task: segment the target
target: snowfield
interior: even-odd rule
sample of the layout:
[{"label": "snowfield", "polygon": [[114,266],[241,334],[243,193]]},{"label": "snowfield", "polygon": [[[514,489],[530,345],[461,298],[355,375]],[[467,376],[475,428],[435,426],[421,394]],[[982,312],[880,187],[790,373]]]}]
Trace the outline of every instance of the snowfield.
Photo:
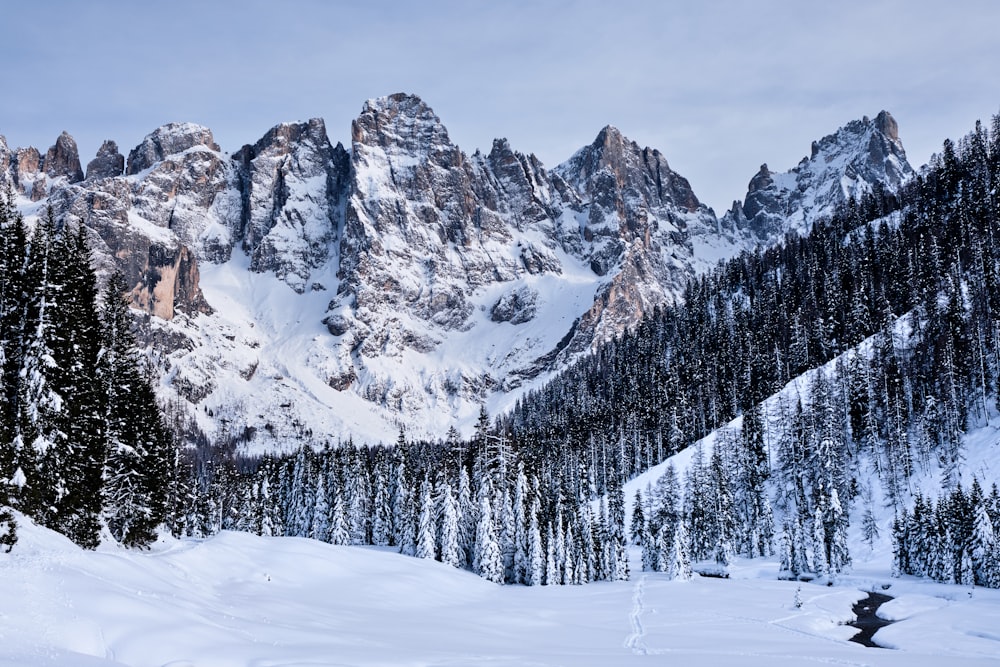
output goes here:
[{"label": "snowfield", "polygon": [[[20,540],[11,554],[0,554],[0,666],[272,667],[354,665],[530,665],[541,666],[662,664],[670,655],[687,665],[796,666],[815,662],[854,665],[990,665],[1000,662],[1000,592],[872,576],[864,564],[834,588],[778,580],[774,561],[738,561],[729,580],[696,577],[690,582],[667,581],[662,574],[641,572],[633,558],[632,581],[561,587],[499,586],[437,562],[419,560],[379,549],[335,546],[300,538],[267,538],[227,532],[205,540],[162,539],[147,553],[108,547],[89,553],[19,516]],[[883,588],[897,599],[885,605],[886,615],[899,620],[874,636],[899,650],[873,649],[849,642],[852,603],[866,594],[856,586]]]}]

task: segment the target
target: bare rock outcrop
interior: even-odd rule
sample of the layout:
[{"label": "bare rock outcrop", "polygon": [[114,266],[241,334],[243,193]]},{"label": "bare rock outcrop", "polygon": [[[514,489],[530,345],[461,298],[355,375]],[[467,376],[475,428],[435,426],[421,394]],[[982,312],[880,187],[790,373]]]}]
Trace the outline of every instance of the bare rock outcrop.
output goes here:
[{"label": "bare rock outcrop", "polygon": [[116,141],[106,140],[99,149],[95,158],[88,163],[86,171],[86,180],[90,181],[98,179],[111,178],[123,175],[125,164],[125,157],[120,153]]},{"label": "bare rock outcrop", "polygon": [[53,146],[49,148],[44,158],[43,167],[45,173],[50,179],[66,178],[69,183],[76,183],[83,180],[84,176],[81,166],[76,141],[65,131],[60,134]]},{"label": "bare rock outcrop", "polygon": [[136,175],[169,157],[178,155],[192,148],[204,147],[216,152],[220,150],[208,128],[192,123],[170,123],[158,128],[144,138],[143,142],[129,153],[127,164],[127,175]]},{"label": "bare rock outcrop", "polygon": [[251,256],[251,269],[260,272],[272,272],[301,294],[308,286],[311,272],[328,261],[337,238],[339,210],[346,195],[350,170],[350,158],[342,145],[331,146],[324,123],[320,118],[303,123],[285,123],[273,128],[255,144],[244,146],[233,158],[237,165],[242,203],[240,230],[243,250]]}]

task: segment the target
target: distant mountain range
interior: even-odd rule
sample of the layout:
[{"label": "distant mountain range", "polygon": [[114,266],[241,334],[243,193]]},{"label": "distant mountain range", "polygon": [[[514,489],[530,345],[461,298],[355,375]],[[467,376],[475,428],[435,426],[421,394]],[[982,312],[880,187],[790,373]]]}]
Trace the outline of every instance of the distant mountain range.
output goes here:
[{"label": "distant mountain range", "polygon": [[352,126],[350,146],[331,143],[322,119],[276,125],[256,143],[223,153],[207,128],[185,122],[157,128],[126,156],[109,140],[83,171],[74,139],[64,132],[44,155],[35,148],[10,149],[0,136],[0,183],[10,183],[29,222],[51,206],[60,222],[88,227],[96,265],[103,276],[118,268],[124,274],[160,379],[159,392],[173,415],[217,442],[240,443],[252,451],[279,449],[294,439],[392,441],[401,427],[416,437],[442,437],[451,426],[468,431],[483,405],[495,414],[598,342],[623,333],[656,306],[677,300],[686,281],[724,258],[808,227],[844,200],[879,187],[895,189],[913,175],[890,113],[853,121],[813,144],[811,154],[785,174],[763,167],[750,181],[746,196],[721,217],[699,201],[688,181],[672,170],[659,150],[639,147],[610,125],[564,163],[548,170],[535,157],[498,138],[488,153],[463,153],[430,107],[414,95],[398,94],[367,101]]}]

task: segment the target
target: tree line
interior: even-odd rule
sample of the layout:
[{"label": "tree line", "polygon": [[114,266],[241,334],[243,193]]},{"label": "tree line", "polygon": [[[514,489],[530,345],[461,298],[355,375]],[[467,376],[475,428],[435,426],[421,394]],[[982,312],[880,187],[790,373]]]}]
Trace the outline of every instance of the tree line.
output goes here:
[{"label": "tree line", "polygon": [[562,477],[540,476],[491,431],[484,412],[475,438],[466,443],[454,437],[447,442],[410,442],[402,431],[395,446],[360,446],[350,442],[316,448],[307,445],[285,455],[267,455],[259,459],[208,459],[198,466],[197,481],[174,529],[189,535],[208,535],[221,530],[238,530],[257,534],[308,537],[339,545],[371,545],[391,547],[406,555],[439,561],[474,572],[495,584],[556,585],[628,579],[627,539],[625,531],[625,502],[621,484],[614,485],[608,501],[595,503],[572,482]]}]

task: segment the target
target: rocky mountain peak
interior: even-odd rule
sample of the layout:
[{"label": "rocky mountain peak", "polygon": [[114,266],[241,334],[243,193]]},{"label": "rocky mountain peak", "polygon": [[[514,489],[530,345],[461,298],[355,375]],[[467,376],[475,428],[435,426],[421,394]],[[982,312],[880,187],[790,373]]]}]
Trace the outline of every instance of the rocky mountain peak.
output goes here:
[{"label": "rocky mountain peak", "polygon": [[294,145],[302,143],[310,143],[314,146],[324,148],[330,145],[324,120],[320,118],[313,118],[303,122],[287,122],[276,125],[251,147],[252,153],[251,159],[266,152],[288,154],[294,150]]},{"label": "rocky mountain peak", "polygon": [[898,129],[898,125],[896,121],[888,111],[882,110],[876,117],[875,122],[875,126],[885,137],[894,142],[899,142]]},{"label": "rocky mountain peak", "polygon": [[195,123],[169,123],[157,129],[145,137],[142,143],[129,152],[126,175],[134,175],[147,169],[169,156],[176,155],[197,146],[203,146],[212,151],[219,152],[219,146],[215,143],[211,130]]},{"label": "rocky mountain peak", "polygon": [[609,125],[602,129],[593,143],[579,151],[565,163],[556,167],[556,172],[579,189],[585,191],[592,189],[595,184],[599,190],[606,190],[604,180],[596,177],[604,170],[614,181],[619,189],[638,191],[647,204],[655,206],[676,206],[689,213],[697,211],[701,205],[686,179],[672,171],[665,157],[659,150],[647,147],[642,148],[635,142],[627,138],[616,128]]},{"label": "rocky mountain peak", "polygon": [[43,165],[44,172],[51,178],[66,177],[69,183],[75,183],[83,180],[84,176],[81,166],[77,145],[74,139],[64,130],[57,139],[54,145],[48,149],[44,158]]},{"label": "rocky mountain peak", "polygon": [[907,160],[898,132],[898,124],[888,111],[881,111],[873,121],[867,117],[849,122],[832,134],[812,143],[810,156],[803,158],[797,166],[785,173],[770,172],[766,164],[751,178],[740,217],[731,212],[723,218],[722,225],[742,225],[760,239],[778,238],[790,229],[805,233],[814,221],[833,212],[836,206],[851,197],[857,197],[872,190],[877,184],[894,190],[915,173]]},{"label": "rocky mountain peak", "polygon": [[496,138],[488,152],[463,153],[432,109],[417,96],[400,93],[366,101],[351,127],[351,151],[331,142],[322,119],[278,124],[230,156],[220,152],[209,129],[192,123],[172,123],[152,131],[125,159],[113,141],[104,142],[80,183],[72,164],[76,146],[67,134],[43,157],[36,149],[11,149],[0,138],[0,169],[24,196],[50,203],[60,219],[87,226],[93,233],[95,265],[124,271],[135,307],[151,315],[147,331],[161,365],[163,398],[182,404],[212,438],[229,438],[236,423],[257,452],[307,432],[372,439],[395,436],[401,422],[416,435],[435,436],[474,417],[483,401],[500,410],[517,398],[516,387],[529,388],[598,342],[620,334],[657,306],[677,300],[688,278],[748,245],[746,230],[788,229],[788,211],[821,211],[826,183],[870,184],[907,170],[894,119],[887,113],[851,124],[815,143],[814,153],[788,174],[773,173],[764,163],[751,180],[746,203],[737,202],[721,223],[658,149],[640,146],[609,124],[565,163],[548,171],[535,156]]},{"label": "rocky mountain peak", "polygon": [[718,233],[718,223],[713,212],[698,201],[687,180],[672,170],[660,150],[640,147],[611,125],[600,130],[596,139],[554,170],[555,174],[574,187],[581,197],[585,215],[584,238],[587,243],[585,254],[593,273],[607,278],[593,305],[581,318],[567,352],[572,353],[586,349],[594,340],[604,340],[635,324],[656,305],[672,301],[692,272],[695,261],[694,240]]},{"label": "rocky mountain peak", "polygon": [[125,166],[125,158],[119,151],[117,143],[112,140],[106,140],[99,149],[95,158],[87,164],[86,180],[109,178],[120,176],[123,174]]},{"label": "rocky mountain peak", "polygon": [[433,110],[416,95],[400,93],[368,100],[364,105],[361,113],[352,124],[352,143],[357,146],[377,147],[389,153],[433,155],[443,153],[453,156],[456,151],[443,124]]}]

